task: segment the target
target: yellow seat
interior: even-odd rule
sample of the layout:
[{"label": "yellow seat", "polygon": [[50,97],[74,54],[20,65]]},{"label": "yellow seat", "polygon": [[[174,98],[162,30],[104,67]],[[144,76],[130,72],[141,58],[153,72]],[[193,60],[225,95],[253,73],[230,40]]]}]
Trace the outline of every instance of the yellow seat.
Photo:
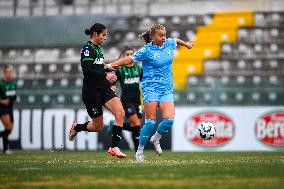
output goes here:
[{"label": "yellow seat", "polygon": [[252,26],[254,21],[253,12],[248,11],[246,12],[228,12],[218,13],[214,14],[211,24],[206,26],[201,26],[197,28],[197,32],[195,38],[195,44],[193,49],[189,50],[184,47],[177,49],[173,63],[173,67],[175,87],[176,90],[181,90],[186,88],[186,84],[187,78],[190,75],[202,74],[204,72],[203,63],[205,59],[210,58],[218,58],[220,55],[220,47],[223,42],[235,42],[237,39],[237,28],[245,26]]}]

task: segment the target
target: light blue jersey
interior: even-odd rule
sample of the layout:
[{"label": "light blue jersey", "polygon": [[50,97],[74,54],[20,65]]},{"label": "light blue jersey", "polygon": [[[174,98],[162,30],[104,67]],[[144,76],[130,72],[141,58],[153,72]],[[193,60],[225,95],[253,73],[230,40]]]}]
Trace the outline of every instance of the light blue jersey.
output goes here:
[{"label": "light blue jersey", "polygon": [[176,40],[171,38],[167,38],[161,47],[154,45],[151,43],[147,44],[133,55],[132,56],[133,61],[141,61],[143,70],[143,78],[141,84],[142,85],[143,99],[144,102],[155,101],[161,102],[168,101],[173,101],[173,82],[172,63],[175,50],[177,46]]}]

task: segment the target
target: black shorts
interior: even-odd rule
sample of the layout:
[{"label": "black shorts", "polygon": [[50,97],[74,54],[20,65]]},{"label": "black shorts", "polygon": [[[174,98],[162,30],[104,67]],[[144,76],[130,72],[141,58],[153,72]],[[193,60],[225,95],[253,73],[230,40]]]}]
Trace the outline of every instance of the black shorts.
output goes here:
[{"label": "black shorts", "polygon": [[125,116],[128,118],[133,115],[136,114],[137,114],[138,118],[140,118],[141,120],[142,116],[142,109],[141,104],[131,102],[123,100],[122,103],[125,113]]},{"label": "black shorts", "polygon": [[95,92],[89,92],[85,90],[82,90],[82,99],[84,103],[87,110],[88,114],[91,118],[96,118],[102,115],[103,113],[102,107],[104,106],[106,102],[117,96],[113,90],[109,87],[101,89],[99,89]]},{"label": "black shorts", "polygon": [[0,116],[6,115],[10,115],[11,122],[13,123],[14,119],[13,114],[13,106],[6,106],[2,104],[0,104]]}]

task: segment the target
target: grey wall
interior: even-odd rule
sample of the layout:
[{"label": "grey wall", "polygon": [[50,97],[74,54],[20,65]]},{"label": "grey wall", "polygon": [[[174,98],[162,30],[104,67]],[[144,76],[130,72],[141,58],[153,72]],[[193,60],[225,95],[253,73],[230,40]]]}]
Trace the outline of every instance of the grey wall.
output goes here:
[{"label": "grey wall", "polygon": [[34,46],[68,46],[69,44],[74,45],[81,45],[85,41],[88,36],[84,35],[84,30],[92,26],[96,22],[100,22],[106,25],[110,31],[113,27],[112,20],[114,20],[110,17],[98,16],[93,15],[89,16],[69,16],[35,17],[20,17],[4,18],[0,18],[0,47],[10,46],[8,47]]}]

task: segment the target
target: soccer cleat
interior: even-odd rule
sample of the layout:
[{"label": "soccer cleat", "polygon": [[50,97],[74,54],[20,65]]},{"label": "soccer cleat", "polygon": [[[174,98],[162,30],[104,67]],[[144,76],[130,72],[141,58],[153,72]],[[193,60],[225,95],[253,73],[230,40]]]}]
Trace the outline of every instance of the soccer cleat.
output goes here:
[{"label": "soccer cleat", "polygon": [[162,149],[160,145],[159,139],[156,139],[155,141],[155,136],[153,135],[150,139],[150,141],[153,145],[156,152],[159,156],[162,155]]},{"label": "soccer cleat", "polygon": [[126,158],[126,155],[120,151],[121,150],[117,147],[111,148],[111,146],[108,150],[109,155],[118,157],[119,158]]},{"label": "soccer cleat", "polygon": [[136,157],[136,161],[141,162],[145,161],[144,160],[144,158],[143,151],[140,151],[138,150],[135,155]]},{"label": "soccer cleat", "polygon": [[68,134],[70,142],[71,141],[73,141],[75,139],[78,132],[75,130],[75,125],[76,127],[77,123],[75,120],[72,124]]},{"label": "soccer cleat", "polygon": [[110,136],[112,135],[112,129],[114,124],[114,120],[111,120],[109,123],[109,127],[107,129],[107,135]]}]

